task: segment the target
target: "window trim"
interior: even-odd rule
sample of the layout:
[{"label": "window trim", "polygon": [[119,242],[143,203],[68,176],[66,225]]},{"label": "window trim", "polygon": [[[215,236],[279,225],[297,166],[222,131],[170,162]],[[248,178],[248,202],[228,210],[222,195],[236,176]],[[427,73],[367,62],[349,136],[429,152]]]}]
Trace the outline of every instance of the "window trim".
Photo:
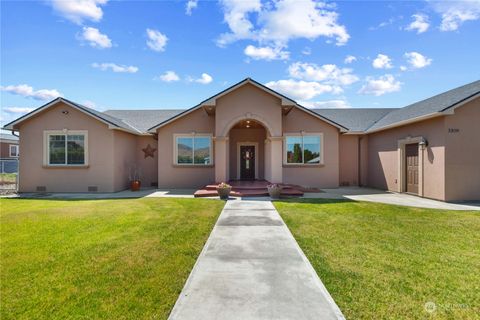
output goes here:
[{"label": "window trim", "polygon": [[[19,145],[15,144],[10,144],[9,147],[9,157],[18,158],[19,156]],[[13,155],[12,153],[12,148],[13,146],[16,151]]]},{"label": "window trim", "polygon": [[[173,156],[173,165],[177,166],[186,167],[208,167],[214,165],[213,146],[213,134],[209,133],[193,133],[189,134],[173,134],[173,145],[174,149]],[[194,163],[195,137],[208,137],[210,140],[210,146],[209,150],[210,158],[210,164],[204,164]],[[178,163],[178,150],[177,139],[179,138],[193,138],[192,163]]]},{"label": "window trim", "polygon": [[[44,144],[43,148],[44,152],[43,159],[43,165],[46,167],[84,167],[89,166],[88,137],[88,130],[69,130],[65,129],[63,130],[44,130]],[[62,164],[50,164],[50,150],[49,137],[52,135],[65,135],[63,136],[72,135],[84,135],[84,160],[85,160],[83,164],[70,164],[66,163]],[[65,141],[67,142],[67,138]]]},{"label": "window trim", "polygon": [[[303,166],[308,167],[315,166],[324,165],[324,136],[323,132],[298,132],[296,133],[284,133],[283,138],[283,165],[288,166]],[[302,153],[303,153],[304,149],[304,143],[303,136],[318,136],[320,139],[320,156],[319,163],[304,163],[304,153],[302,156],[302,163],[287,163],[287,137],[302,137]]]}]

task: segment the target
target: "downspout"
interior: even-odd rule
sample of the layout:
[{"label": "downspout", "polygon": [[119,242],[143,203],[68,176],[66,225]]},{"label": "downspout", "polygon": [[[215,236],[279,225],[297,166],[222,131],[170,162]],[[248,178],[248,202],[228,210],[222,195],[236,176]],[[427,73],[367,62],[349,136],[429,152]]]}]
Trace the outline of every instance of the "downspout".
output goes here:
[{"label": "downspout", "polygon": [[13,136],[19,137],[19,135],[15,134],[15,130],[12,129],[11,132]]}]

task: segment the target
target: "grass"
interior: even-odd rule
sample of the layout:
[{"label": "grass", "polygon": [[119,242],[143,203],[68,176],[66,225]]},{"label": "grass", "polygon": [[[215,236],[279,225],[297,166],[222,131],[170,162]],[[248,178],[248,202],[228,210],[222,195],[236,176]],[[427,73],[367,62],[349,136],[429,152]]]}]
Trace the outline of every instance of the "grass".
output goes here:
[{"label": "grass", "polygon": [[16,174],[12,173],[0,173],[0,183],[15,183],[16,181]]},{"label": "grass", "polygon": [[[347,319],[480,319],[480,213],[473,212],[450,211],[412,208],[374,203],[330,200],[305,200],[278,201],[274,203],[281,215],[322,280]],[[424,309],[427,302],[435,302],[436,310],[430,313]]]},{"label": "grass", "polygon": [[1,319],[166,319],[173,306],[224,204],[215,200],[150,198],[127,200],[90,200],[72,201],[0,199],[1,247]]}]

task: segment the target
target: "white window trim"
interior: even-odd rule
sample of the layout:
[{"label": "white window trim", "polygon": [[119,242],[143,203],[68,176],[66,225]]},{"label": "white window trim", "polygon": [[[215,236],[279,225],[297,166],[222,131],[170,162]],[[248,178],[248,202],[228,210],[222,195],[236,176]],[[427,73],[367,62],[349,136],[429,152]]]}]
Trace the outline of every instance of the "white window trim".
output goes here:
[{"label": "white window trim", "polygon": [[[283,150],[284,148],[283,157],[283,164],[286,166],[306,166],[304,167],[313,166],[324,165],[324,136],[322,132],[298,132],[294,133],[284,133],[283,138]],[[303,136],[318,136],[320,139],[320,163],[310,163],[312,164],[304,163],[287,163],[287,137],[302,137],[302,153],[304,149],[303,142]],[[302,161],[304,161],[304,158],[302,154]]]},{"label": "white window trim", "polygon": [[[44,147],[43,162],[44,166],[55,167],[66,167],[64,166],[73,167],[80,167],[89,165],[88,140],[88,130],[69,130],[66,129],[62,130],[44,130]],[[50,164],[49,139],[50,135],[84,135],[84,164]]]},{"label": "white window trim", "polygon": [[[212,166],[214,162],[213,151],[213,134],[207,133],[208,134],[198,133],[194,133],[192,134],[174,134],[173,137],[174,150],[173,157],[173,164],[177,166],[203,166],[207,167],[208,166]],[[191,158],[193,159],[192,163],[178,163],[178,151],[177,138],[193,138],[195,137],[206,137],[210,138],[210,146],[209,150],[210,158],[210,163],[208,164],[195,164],[194,162],[194,158]],[[194,157],[195,139],[193,139],[193,149],[192,156]]]},{"label": "white window trim", "polygon": [[[15,157],[15,158],[19,157],[19,145],[14,144],[10,144],[12,145],[9,145],[9,156],[11,157]],[[13,153],[12,153],[12,146],[14,150],[15,148],[15,152]]]}]

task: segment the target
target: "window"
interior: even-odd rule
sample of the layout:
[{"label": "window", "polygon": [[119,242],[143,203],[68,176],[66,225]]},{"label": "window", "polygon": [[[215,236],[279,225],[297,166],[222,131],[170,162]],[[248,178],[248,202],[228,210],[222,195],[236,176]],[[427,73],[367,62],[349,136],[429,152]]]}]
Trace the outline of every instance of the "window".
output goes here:
[{"label": "window", "polygon": [[310,135],[296,136],[293,135],[285,137],[285,164],[302,164],[306,165],[315,164],[319,164],[323,163],[323,155],[321,154],[322,146],[323,134],[308,134]]},{"label": "window", "polygon": [[19,157],[19,146],[17,145],[9,145],[10,158],[11,157]]},{"label": "window", "polygon": [[86,131],[69,131],[68,133],[60,132],[46,132],[46,164],[51,166],[60,165],[67,165],[71,166],[82,165],[87,165],[87,135]]},{"label": "window", "polygon": [[179,165],[212,165],[212,150],[211,135],[175,135],[175,163]]}]

